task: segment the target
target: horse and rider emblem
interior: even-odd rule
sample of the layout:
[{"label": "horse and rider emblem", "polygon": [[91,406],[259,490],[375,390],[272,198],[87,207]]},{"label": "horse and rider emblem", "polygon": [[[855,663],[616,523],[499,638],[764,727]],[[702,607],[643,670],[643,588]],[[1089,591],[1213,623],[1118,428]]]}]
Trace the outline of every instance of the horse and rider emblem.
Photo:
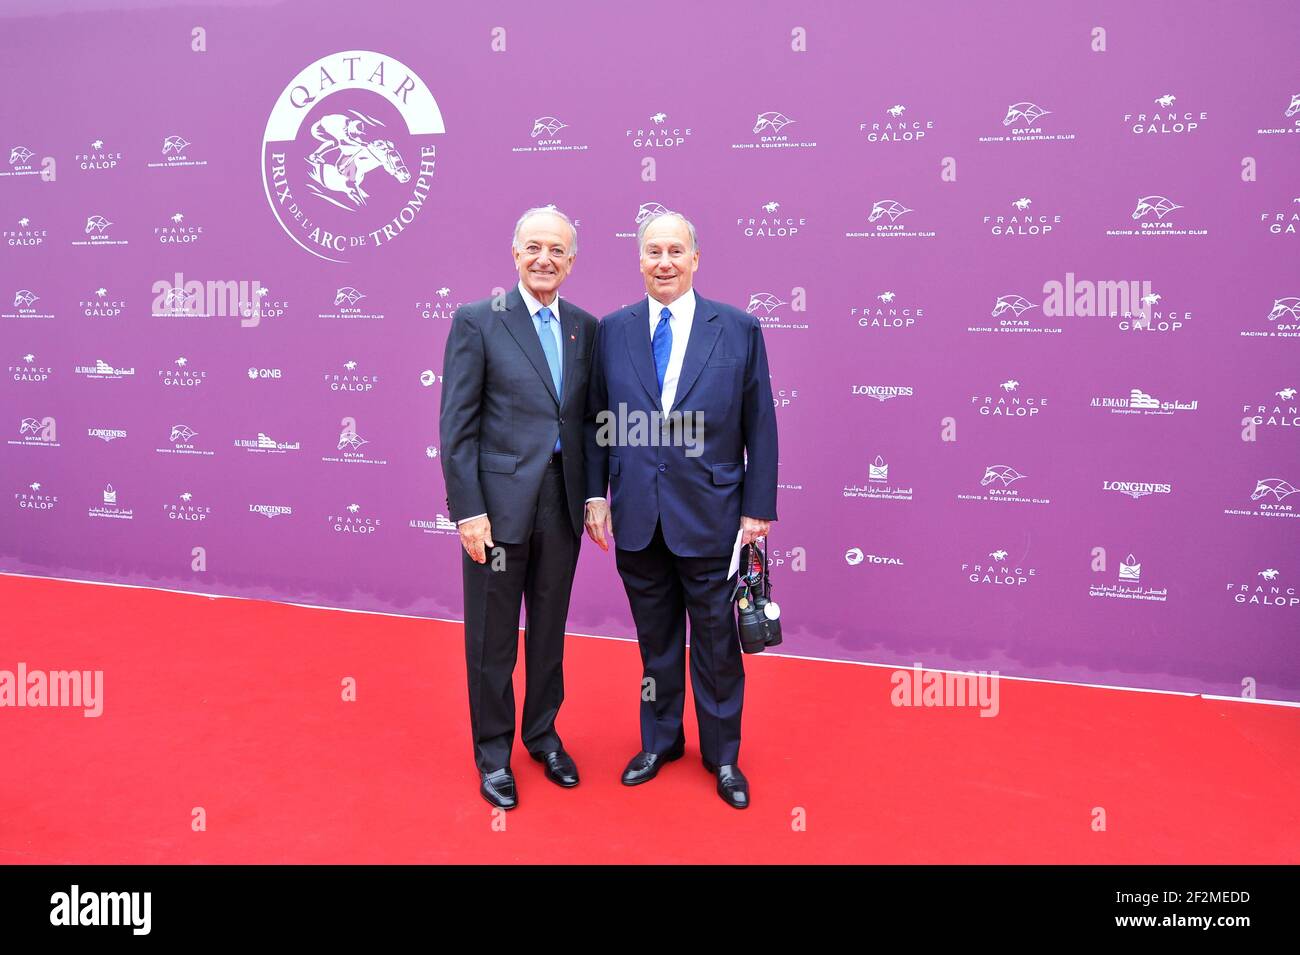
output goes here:
[{"label": "horse and rider emblem", "polygon": [[[326,114],[311,126],[311,134],[320,144],[305,160],[310,168],[307,188],[320,198],[351,212],[365,205],[369,195],[362,185],[367,173],[380,168],[400,183],[410,182],[411,175],[393,141],[385,139],[371,139],[367,137],[367,127],[380,127],[382,123],[355,110],[349,110],[347,114],[339,113]],[[330,194],[345,196],[350,205]]]}]

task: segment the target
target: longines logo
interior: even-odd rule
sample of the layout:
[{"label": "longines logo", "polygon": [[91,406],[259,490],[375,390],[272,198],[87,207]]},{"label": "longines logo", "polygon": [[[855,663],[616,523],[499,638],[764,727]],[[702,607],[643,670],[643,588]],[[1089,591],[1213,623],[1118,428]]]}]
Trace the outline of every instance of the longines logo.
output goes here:
[{"label": "longines logo", "polygon": [[854,306],[849,309],[850,318],[855,320],[859,328],[887,331],[912,329],[925,314],[924,306],[911,304],[909,299],[899,299],[898,293],[889,288],[874,295],[876,302],[865,306]]},{"label": "longines logo", "polygon": [[327,372],[322,375],[323,381],[329,391],[340,392],[364,393],[373,390],[381,381],[381,376],[377,374],[370,374],[362,372],[354,359],[341,363],[341,372]]},{"label": "longines logo", "polygon": [[202,448],[196,440],[198,433],[187,424],[176,423],[168,431],[168,445],[155,448],[156,453],[178,455],[205,456],[212,456],[216,453],[211,448]]},{"label": "longines logo", "polygon": [[1024,142],[1044,140],[1075,140],[1076,133],[1070,132],[1056,132],[1050,131],[1059,123],[1052,111],[1032,101],[1020,101],[1009,105],[1001,119],[1001,125],[1005,132],[998,135],[985,135],[978,138],[978,142]]},{"label": "longines logo", "polygon": [[167,502],[162,505],[163,512],[168,520],[195,523],[205,521],[212,513],[210,506],[194,502],[192,492],[186,491],[179,494],[176,502]]},{"label": "longines logo", "polygon": [[625,140],[638,150],[645,149],[674,149],[685,145],[693,135],[692,127],[685,126],[670,118],[669,114],[661,111],[651,115],[645,120],[644,125],[637,128],[626,128]]},{"label": "longines logo", "polygon": [[1257,129],[1257,135],[1292,135],[1300,133],[1300,93],[1290,94],[1289,102],[1284,94],[1276,101],[1280,107],[1275,115],[1280,119],[1291,120],[1290,124],[1283,123],[1277,126],[1263,127]]},{"label": "longines logo", "polygon": [[1134,135],[1162,135],[1177,136],[1193,133],[1207,118],[1207,112],[1175,108],[1178,96],[1171,93],[1164,93],[1153,99],[1154,111],[1125,112],[1123,122]]},{"label": "longines logo", "polygon": [[1172,493],[1172,484],[1163,482],[1127,481],[1119,481],[1103,480],[1102,491],[1121,493],[1136,500],[1154,494],[1160,495]]},{"label": "longines logo", "polygon": [[195,388],[200,386],[206,381],[207,371],[192,367],[188,358],[184,356],[179,356],[171,363],[170,368],[166,366],[156,371],[156,379],[166,387],[183,388]]},{"label": "longines logo", "polygon": [[16,228],[7,229],[0,233],[8,247],[15,248],[33,248],[43,245],[48,237],[48,229],[32,227],[30,216],[22,216],[16,220]]},{"label": "longines logo", "polygon": [[979,480],[980,493],[958,492],[956,496],[958,500],[985,502],[1007,502],[1023,504],[1045,505],[1052,503],[1050,498],[1037,496],[1024,485],[1019,483],[1027,479],[1027,475],[1010,465],[1002,464],[993,464],[984,469]]},{"label": "longines logo", "polygon": [[1243,413],[1250,416],[1254,424],[1259,427],[1297,428],[1300,424],[1300,407],[1296,403],[1297,391],[1295,387],[1288,386],[1274,392],[1273,397],[1277,399],[1257,404],[1243,404]]},{"label": "longines logo", "polygon": [[192,148],[193,144],[182,135],[172,134],[164,137],[161,142],[159,159],[148,161],[147,166],[152,169],[207,166],[207,160],[198,157],[197,151]]},{"label": "longines logo", "polygon": [[1023,237],[1040,238],[1052,234],[1062,223],[1062,214],[1055,212],[1045,212],[1035,206],[1035,200],[1028,196],[1020,196],[1007,203],[1007,211],[984,214],[981,222],[991,235],[1001,237]]},{"label": "longines logo", "polygon": [[363,513],[360,504],[352,503],[341,509],[347,513],[332,514],[327,516],[327,521],[335,533],[362,536],[374,534],[382,525],[382,520],[377,517],[371,517]]},{"label": "longines logo", "polygon": [[913,486],[904,487],[895,483],[890,479],[890,466],[881,455],[877,454],[868,467],[867,480],[866,484],[851,484],[844,487],[842,493],[843,498],[857,498],[879,500],[911,501],[913,497]]},{"label": "longines logo", "polygon": [[84,317],[95,318],[117,318],[127,307],[127,302],[112,295],[107,287],[102,286],[97,288],[86,298],[79,300],[78,307]]},{"label": "longines logo", "polygon": [[204,227],[188,219],[186,214],[182,211],[175,211],[168,218],[166,222],[155,226],[154,235],[157,242],[164,245],[176,244],[183,245],[190,245],[197,244],[204,235]]},{"label": "longines logo", "polygon": [[1108,410],[1111,414],[1126,415],[1151,415],[1166,416],[1181,412],[1194,411],[1198,408],[1198,400],[1182,401],[1176,399],[1162,400],[1133,387],[1128,396],[1104,396],[1092,397],[1089,402],[1089,407]]},{"label": "longines logo", "polygon": [[115,440],[128,438],[128,431],[124,429],[100,428],[87,428],[87,437],[100,439],[106,443],[110,443]]},{"label": "longines logo", "polygon": [[134,377],[135,373],[134,367],[129,368],[117,367],[97,358],[94,365],[79,365],[74,368],[75,374],[94,380],[120,380],[127,377]]},{"label": "longines logo", "polygon": [[343,320],[380,320],[384,318],[384,313],[373,310],[366,301],[368,297],[367,293],[349,285],[337,287],[330,299],[333,309],[325,309],[317,313],[319,319]]},{"label": "longines logo", "polygon": [[913,386],[879,385],[860,384],[851,386],[851,392],[854,396],[874,398],[882,403],[897,397],[911,397],[914,393]]},{"label": "longines logo", "polygon": [[8,371],[13,381],[29,383],[40,383],[48,380],[53,370],[51,367],[37,363],[37,356],[31,352],[22,356],[21,361],[17,364],[8,365]]},{"label": "longines logo", "polygon": [[1274,608],[1293,609],[1300,605],[1300,597],[1294,585],[1285,581],[1280,571],[1274,567],[1267,567],[1257,572],[1253,581],[1239,583],[1229,582],[1226,586],[1226,591],[1236,606],[1260,606]]},{"label": "longines logo", "polygon": [[999,393],[988,395],[971,395],[971,404],[978,409],[979,415],[1009,420],[1025,420],[1035,417],[1046,407],[1048,400],[1046,396],[1034,395],[1020,391],[1020,382],[1012,377],[998,384]]},{"label": "longines logo", "polygon": [[1008,551],[1003,547],[991,551],[983,558],[962,563],[961,568],[968,581],[977,585],[982,585],[1021,587],[1037,579],[1037,568],[1012,561]]},{"label": "longines logo", "polygon": [[15,505],[20,509],[44,512],[49,512],[57,506],[59,499],[58,495],[42,492],[42,484],[38,482],[33,482],[25,489],[15,492],[13,496]]},{"label": "longines logo", "polygon": [[86,217],[81,235],[70,242],[74,246],[98,247],[103,246],[124,246],[129,244],[129,240],[116,238],[113,229],[115,223],[100,213],[92,213]]},{"label": "longines logo", "polygon": [[434,519],[420,518],[409,519],[408,528],[417,530],[426,535],[459,535],[458,526],[444,514],[438,513]]},{"label": "longines logo", "polygon": [[750,294],[746,308],[747,313],[756,317],[764,330],[807,330],[810,326],[805,318],[797,317],[806,314],[806,291],[801,287],[797,287],[784,295],[767,291],[754,292]]},{"label": "longines logo", "polygon": [[87,151],[75,154],[74,160],[79,168],[84,171],[95,172],[101,172],[115,169],[123,160],[123,153],[106,148],[105,140],[97,139],[90,143]]},{"label": "longines logo", "polygon": [[291,516],[293,512],[292,506],[288,505],[249,504],[249,513],[259,514],[269,519],[285,515]]},{"label": "longines logo", "polygon": [[20,288],[15,290],[12,296],[0,302],[0,318],[11,319],[51,320],[55,318],[54,314],[45,307],[37,304],[42,298],[29,288]]},{"label": "longines logo", "polygon": [[105,487],[102,493],[102,503],[88,508],[88,516],[92,518],[100,518],[126,520],[133,520],[134,514],[133,509],[122,506],[118,501],[119,493],[110,482]]},{"label": "longines logo", "polygon": [[1180,211],[1186,209],[1183,205],[1164,195],[1154,193],[1138,197],[1128,219],[1133,224],[1128,227],[1109,229],[1104,233],[1109,236],[1137,236],[1144,237],[1189,236],[1194,237],[1208,235],[1208,230],[1182,227],[1180,223],[1184,217]]},{"label": "longines logo", "polygon": [[1062,325],[1046,321],[1048,311],[1018,293],[1008,293],[997,296],[988,317],[997,321],[984,324],[967,325],[966,332],[981,334],[1062,334],[1064,329]]},{"label": "longines logo", "polygon": [[331,262],[353,262],[386,246],[414,222],[426,206],[435,166],[434,136],[445,133],[441,110],[425,82],[399,60],[376,52],[359,50],[334,53],[306,66],[282,91],[268,119],[262,145],[262,178],[267,199],[282,228],[303,250]]},{"label": "longines logo", "polygon": [[903,104],[896,104],[883,111],[888,119],[859,123],[859,131],[864,133],[866,141],[873,144],[879,143],[920,142],[934,129],[934,120],[909,118],[904,115],[909,108]]},{"label": "longines logo", "polygon": [[1155,588],[1143,584],[1143,565],[1130,553],[1120,562],[1116,582],[1109,584],[1090,584],[1088,593],[1089,597],[1166,602],[1168,595],[1167,587]]},{"label": "longines logo", "polygon": [[57,438],[57,428],[56,419],[50,416],[46,416],[42,418],[32,417],[25,417],[20,420],[16,429],[18,438],[7,440],[7,444],[18,446],[37,446],[57,448],[60,444]]},{"label": "longines logo", "polygon": [[334,454],[322,456],[321,461],[327,463],[344,463],[374,465],[387,465],[387,460],[373,457],[373,451],[369,447],[370,442],[358,432],[356,418],[349,416],[342,419]]},{"label": "longines logo", "polygon": [[806,217],[786,214],[780,201],[774,199],[763,202],[753,215],[736,217],[736,224],[742,235],[747,238],[790,238],[799,235],[807,225]]},{"label": "longines logo", "polygon": [[1290,481],[1284,478],[1275,476],[1257,480],[1248,498],[1255,506],[1251,508],[1240,507],[1224,509],[1224,515],[1293,519],[1300,516],[1296,511],[1296,506],[1300,501],[1300,490]]},{"label": "longines logo", "polygon": [[911,239],[934,238],[937,234],[934,230],[925,228],[921,223],[924,219],[916,215],[916,210],[895,199],[883,198],[875,201],[867,215],[867,228],[862,231],[851,231],[845,233],[846,238],[888,238]]},{"label": "longines logo", "polygon": [[530,136],[531,142],[527,145],[511,147],[513,153],[571,152],[589,150],[588,144],[571,142],[571,134],[565,134],[561,132],[569,128],[567,124],[553,115],[543,115],[532,120]]},{"label": "longines logo", "polygon": [[0,168],[0,177],[12,177],[41,174],[41,168],[33,161],[36,157],[36,152],[24,145],[18,144],[10,147],[7,168]]},{"label": "longines logo", "polygon": [[421,319],[432,320],[451,320],[455,312],[463,303],[453,293],[451,288],[444,285],[435,290],[431,299],[415,302],[416,312]]},{"label": "longines logo", "polygon": [[1239,333],[1241,337],[1250,337],[1284,339],[1293,339],[1300,338],[1300,297],[1286,296],[1274,300],[1266,316],[1260,315],[1263,319],[1255,329],[1242,329]]},{"label": "longines logo", "polygon": [[786,149],[810,149],[818,146],[815,141],[802,138],[807,132],[795,119],[779,111],[764,111],[755,114],[747,141],[732,143],[731,148],[735,150]]}]

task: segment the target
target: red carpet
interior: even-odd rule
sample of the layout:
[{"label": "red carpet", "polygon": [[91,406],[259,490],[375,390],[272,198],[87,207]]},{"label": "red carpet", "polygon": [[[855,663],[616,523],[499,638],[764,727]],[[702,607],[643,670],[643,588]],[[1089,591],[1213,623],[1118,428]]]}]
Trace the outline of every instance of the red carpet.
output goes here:
[{"label": "red carpet", "polygon": [[[760,656],[749,658],[742,767],[752,781],[753,807],[741,813],[722,804],[701,764],[688,701],[688,754],[641,788],[623,788],[617,776],[638,747],[636,711],[640,671],[635,643],[571,637],[566,652],[567,699],[558,725],[583,777],[579,788],[561,791],[515,743],[521,806],[494,832],[492,809],[479,797],[470,748],[461,629],[450,624],[150,591],[0,576],[0,597],[6,609],[0,669],[103,669],[105,704],[99,719],[63,708],[0,708],[0,863],[872,862],[877,863],[1293,863],[1300,861],[1300,709],[1003,680],[997,718],[981,718],[974,708],[894,708],[888,669]],[[357,679],[357,703],[339,699],[344,677]],[[207,831],[191,831],[192,808],[206,810]],[[1105,809],[1107,831],[1092,831],[1093,807]],[[796,807],[806,811],[806,832],[791,828]]]}]

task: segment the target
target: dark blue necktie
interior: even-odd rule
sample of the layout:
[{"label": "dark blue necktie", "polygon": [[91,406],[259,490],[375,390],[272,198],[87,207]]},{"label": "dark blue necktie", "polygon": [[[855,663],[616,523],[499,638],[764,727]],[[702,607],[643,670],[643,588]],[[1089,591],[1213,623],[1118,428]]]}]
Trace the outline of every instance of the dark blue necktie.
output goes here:
[{"label": "dark blue necktie", "polygon": [[670,321],[672,314],[670,308],[664,307],[660,314],[660,320],[655,329],[652,339],[652,346],[659,388],[662,395],[665,376],[672,348],[672,333],[670,325]]},{"label": "dark blue necktie", "polygon": [[[557,344],[550,323],[553,317],[549,307],[543,307],[536,313],[540,323],[539,332],[540,341],[547,361],[557,396],[562,396],[562,372]],[[557,438],[554,450],[558,452],[561,448],[561,441]]]}]

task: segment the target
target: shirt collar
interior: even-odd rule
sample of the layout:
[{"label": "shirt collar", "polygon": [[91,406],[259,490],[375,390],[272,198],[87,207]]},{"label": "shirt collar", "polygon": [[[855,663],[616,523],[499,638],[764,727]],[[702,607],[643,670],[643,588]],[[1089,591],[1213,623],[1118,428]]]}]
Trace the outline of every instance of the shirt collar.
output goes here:
[{"label": "shirt collar", "polygon": [[693,287],[670,304],[660,302],[647,293],[651,321],[657,323],[663,308],[668,307],[674,319],[681,319],[688,315],[693,315],[696,303]]},{"label": "shirt collar", "polygon": [[554,318],[559,319],[558,308],[559,298],[558,294],[550,306],[543,306],[528,290],[521,280],[517,286],[521,296],[529,311],[530,317],[536,317],[538,311],[544,307],[549,307]]}]

